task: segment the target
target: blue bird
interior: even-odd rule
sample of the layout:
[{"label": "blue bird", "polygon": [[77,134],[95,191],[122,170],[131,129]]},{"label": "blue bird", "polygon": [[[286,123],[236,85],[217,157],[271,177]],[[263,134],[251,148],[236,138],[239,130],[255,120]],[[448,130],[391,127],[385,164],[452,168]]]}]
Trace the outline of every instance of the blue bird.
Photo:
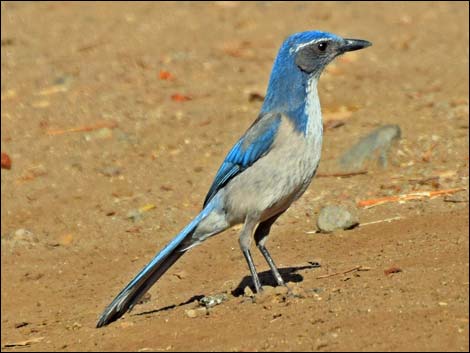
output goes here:
[{"label": "blue bird", "polygon": [[258,117],[228,153],[218,171],[205,199],[202,211],[148,263],[118,295],[104,311],[98,321],[97,328],[116,320],[133,307],[142,296],[185,252],[207,239],[237,224],[243,224],[238,243],[248,264],[256,291],[261,292],[261,285],[250,251],[252,237],[267,262],[278,285],[286,285],[265,245],[272,225],[280,215],[305,192],[317,170],[320,160],[323,130],[320,104],[317,88],[319,78],[324,68],[338,55],[370,46],[371,42],[355,39],[345,39],[330,33],[319,31],[308,31],[290,35],[283,43],[274,62],[265,99]]}]

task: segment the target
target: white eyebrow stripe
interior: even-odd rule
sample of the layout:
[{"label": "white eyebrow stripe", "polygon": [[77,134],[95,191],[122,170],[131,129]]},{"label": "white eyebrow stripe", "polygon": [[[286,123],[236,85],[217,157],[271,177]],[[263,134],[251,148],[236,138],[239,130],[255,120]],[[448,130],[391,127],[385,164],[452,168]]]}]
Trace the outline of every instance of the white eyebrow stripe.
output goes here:
[{"label": "white eyebrow stripe", "polygon": [[309,45],[313,44],[317,42],[325,40],[329,40],[331,38],[324,37],[322,38],[315,39],[309,42],[300,44],[294,49],[295,48],[291,48],[291,54],[292,52],[296,52],[298,51],[302,48]]}]

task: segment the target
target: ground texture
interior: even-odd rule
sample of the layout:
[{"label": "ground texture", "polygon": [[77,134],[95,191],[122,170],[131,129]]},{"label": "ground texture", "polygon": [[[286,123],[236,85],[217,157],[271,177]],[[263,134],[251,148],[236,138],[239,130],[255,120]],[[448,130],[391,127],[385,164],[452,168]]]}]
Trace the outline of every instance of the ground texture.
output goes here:
[{"label": "ground texture", "polygon": [[[3,351],[52,351],[103,350],[178,351],[353,350],[357,351],[400,350],[469,351],[468,149],[469,3],[228,3],[109,3],[1,3],[1,150],[11,158],[11,169],[1,170],[1,342]],[[231,146],[256,117],[277,49],[287,34],[310,29],[323,29],[348,37],[372,40],[373,47],[341,57],[323,74],[319,87],[326,124],[322,164],[308,192],[274,225],[268,246],[295,296],[272,291],[254,298],[243,294],[250,280],[246,262],[238,248],[237,229],[229,230],[187,253],[150,291],[144,303],[107,328],[95,329],[97,317],[118,292],[199,210],[218,166]],[[384,124],[399,124],[403,138],[394,146],[386,170],[369,165],[366,173],[338,178],[337,158],[361,137]],[[319,210],[330,203],[357,207],[361,225],[351,230],[324,234],[313,233]],[[437,197],[382,204],[367,208],[357,206],[360,201],[425,191]],[[228,300],[204,313],[195,309],[199,298],[226,292]],[[255,261],[265,285],[272,285],[267,265],[256,250]],[[460,188],[467,189],[442,196],[435,191]]]}]

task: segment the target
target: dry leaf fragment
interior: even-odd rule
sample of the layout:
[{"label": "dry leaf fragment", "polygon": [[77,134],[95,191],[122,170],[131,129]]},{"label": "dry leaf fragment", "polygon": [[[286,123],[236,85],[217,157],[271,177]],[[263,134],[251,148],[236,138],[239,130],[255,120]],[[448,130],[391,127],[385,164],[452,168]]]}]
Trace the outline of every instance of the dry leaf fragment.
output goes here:
[{"label": "dry leaf fragment", "polygon": [[11,160],[8,154],[2,152],[1,155],[1,168],[4,169],[11,169]]},{"label": "dry leaf fragment", "polygon": [[159,75],[160,80],[173,80],[174,78],[174,76],[168,71],[164,70],[160,70]]},{"label": "dry leaf fragment", "polygon": [[400,268],[396,267],[391,267],[391,268],[384,270],[384,274],[388,276],[389,275],[394,273],[398,273],[403,271]]},{"label": "dry leaf fragment", "polygon": [[179,102],[182,102],[192,100],[192,98],[191,96],[185,95],[178,93],[176,93],[171,96],[171,100]]}]

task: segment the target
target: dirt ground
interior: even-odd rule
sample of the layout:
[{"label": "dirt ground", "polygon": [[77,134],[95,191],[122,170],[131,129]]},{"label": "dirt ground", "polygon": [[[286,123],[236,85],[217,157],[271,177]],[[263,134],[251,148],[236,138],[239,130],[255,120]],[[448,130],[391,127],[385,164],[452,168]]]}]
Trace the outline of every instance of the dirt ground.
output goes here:
[{"label": "dirt ground", "polygon": [[[469,136],[469,3],[228,3],[107,3],[1,3],[1,150],[11,158],[11,169],[1,170],[1,351],[185,351],[349,350],[360,351],[469,351],[469,206],[468,202]],[[100,313],[127,282],[200,210],[202,201],[226,152],[257,116],[276,52],[287,34],[320,28],[347,37],[369,39],[375,45],[363,51],[350,53],[336,60],[321,77],[319,88],[325,121],[341,120],[326,130],[319,174],[306,193],[274,226],[267,246],[296,296],[269,294],[252,299],[242,294],[251,277],[238,245],[237,229],[229,230],[187,253],[150,291],[150,297],[122,319],[102,329],[94,328]],[[368,167],[367,174],[334,178],[337,158],[360,137],[383,124],[399,124],[403,137],[394,149],[388,169]],[[454,189],[467,188],[453,194],[358,208],[361,227],[329,234],[314,233],[319,209],[328,204],[357,205],[358,201],[415,192]],[[200,315],[187,315],[201,297],[226,292],[228,300]],[[267,266],[258,251],[252,251],[264,284],[273,285]],[[394,267],[402,272],[385,274]]]}]

